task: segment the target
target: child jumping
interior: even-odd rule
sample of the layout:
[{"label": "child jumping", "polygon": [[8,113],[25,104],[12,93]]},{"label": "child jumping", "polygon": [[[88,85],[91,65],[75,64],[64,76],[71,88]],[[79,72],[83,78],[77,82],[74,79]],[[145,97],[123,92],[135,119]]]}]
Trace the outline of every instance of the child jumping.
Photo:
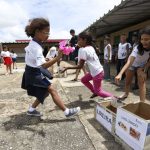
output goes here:
[{"label": "child jumping", "polygon": [[62,100],[55,89],[53,87],[51,83],[47,78],[50,78],[50,74],[48,74],[47,68],[54,64],[56,62],[61,58],[62,54],[59,50],[58,55],[58,56],[49,61],[45,61],[45,59],[42,52],[43,52],[42,45],[41,47],[42,42],[47,40],[49,35],[50,30],[50,26],[49,21],[43,18],[36,18],[32,20],[31,20],[27,26],[26,25],[25,31],[28,37],[32,37],[32,39],[29,43],[29,44],[25,49],[26,53],[25,58],[26,66],[22,81],[22,88],[27,90],[28,95],[37,97],[36,98],[36,99],[32,105],[30,106],[28,112],[27,110],[27,115],[37,116],[41,116],[41,113],[36,110],[36,108],[41,102],[43,105],[44,100],[49,94],[50,93],[54,102],[64,113],[66,117],[70,117],[77,114],[80,110],[80,107],[77,107],[68,109],[64,104]]},{"label": "child jumping", "polygon": [[[116,97],[112,94],[107,92],[103,90],[102,89],[101,85],[104,75],[104,73],[102,65],[101,65],[97,55],[96,54],[95,50],[92,45],[92,38],[90,34],[86,32],[83,32],[79,34],[78,39],[78,45],[83,48],[81,49],[80,50],[78,56],[79,62],[77,66],[69,67],[67,67],[63,70],[65,71],[69,69],[81,69],[83,67],[85,62],[86,62],[90,72],[86,74],[82,77],[81,82],[94,94],[90,97],[93,98],[96,96],[99,96],[104,98],[109,97],[113,98],[111,99],[116,99]],[[93,85],[88,81],[93,80]]]}]

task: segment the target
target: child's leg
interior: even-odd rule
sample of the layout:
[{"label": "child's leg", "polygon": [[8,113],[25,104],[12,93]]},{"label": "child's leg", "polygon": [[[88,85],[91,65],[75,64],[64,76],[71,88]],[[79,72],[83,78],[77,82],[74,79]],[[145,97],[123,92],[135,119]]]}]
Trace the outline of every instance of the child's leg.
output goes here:
[{"label": "child's leg", "polygon": [[129,70],[129,68],[126,73],[125,87],[125,96],[127,97],[129,94],[130,88],[134,74],[135,72],[133,70]]},{"label": "child's leg", "polygon": [[11,63],[8,67],[11,75],[12,72]]},{"label": "child's leg", "polygon": [[104,69],[104,79],[110,79],[110,63],[106,61],[108,60],[104,60],[104,67],[103,65]]},{"label": "child's leg", "polygon": [[141,78],[141,76],[138,76],[138,81],[139,89],[140,97],[140,101],[144,101],[143,102],[145,101],[146,93],[146,82],[142,80],[144,79]]},{"label": "child's leg", "polygon": [[40,103],[40,102],[37,98],[31,106],[30,105],[28,112],[27,110],[27,115],[31,116],[35,116],[39,117],[43,115],[42,114],[36,110],[36,108]]},{"label": "child's leg", "polygon": [[13,70],[15,67],[15,62],[13,62]]},{"label": "child's leg", "polygon": [[81,78],[81,82],[93,93],[95,93],[93,86],[89,81],[92,80],[93,77],[92,77],[90,73],[88,73],[83,77]]},{"label": "child's leg", "polygon": [[8,74],[9,70],[9,66],[7,64],[6,66],[6,74]]},{"label": "child's leg", "polygon": [[116,68],[117,72],[117,76],[119,74],[121,66],[121,60],[119,59],[118,58]]},{"label": "child's leg", "polygon": [[65,111],[66,107],[63,102],[62,100],[55,89],[51,86],[53,85],[50,85],[48,88],[48,90],[51,95],[54,102],[61,110]]},{"label": "child's leg", "polygon": [[15,66],[17,70],[17,63],[15,61]]},{"label": "child's leg", "polygon": [[37,98],[32,105],[32,106],[30,107],[35,108],[40,104],[40,102]]},{"label": "child's leg", "polygon": [[111,97],[114,95],[112,94],[107,92],[103,90],[102,91],[101,85],[102,79],[103,81],[104,73],[103,72],[94,77],[93,78],[94,90],[97,95],[104,98],[107,97]]},{"label": "child's leg", "polygon": [[48,88],[48,90],[50,93],[52,97],[55,104],[63,111],[64,111],[64,113],[66,117],[70,117],[75,115],[80,111],[80,107],[77,107],[68,109],[64,104],[62,100],[55,89],[50,85]]}]

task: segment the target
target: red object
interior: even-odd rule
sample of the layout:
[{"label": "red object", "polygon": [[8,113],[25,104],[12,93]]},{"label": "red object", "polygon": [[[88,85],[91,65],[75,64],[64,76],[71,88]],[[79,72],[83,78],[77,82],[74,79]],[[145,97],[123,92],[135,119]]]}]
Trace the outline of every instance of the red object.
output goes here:
[{"label": "red object", "polygon": [[12,60],[11,57],[5,57],[3,58],[4,60],[4,65],[11,65],[12,64]]}]

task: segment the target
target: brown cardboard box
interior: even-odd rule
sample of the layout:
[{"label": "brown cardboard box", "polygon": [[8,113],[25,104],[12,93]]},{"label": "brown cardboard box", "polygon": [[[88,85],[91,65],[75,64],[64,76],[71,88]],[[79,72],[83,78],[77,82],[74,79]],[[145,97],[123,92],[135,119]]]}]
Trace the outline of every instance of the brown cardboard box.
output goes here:
[{"label": "brown cardboard box", "polygon": [[116,130],[116,134],[125,142],[131,147],[136,150],[150,150],[150,105],[146,103],[142,102],[138,102],[140,103],[133,103],[117,108],[116,123],[116,127],[115,125]]}]

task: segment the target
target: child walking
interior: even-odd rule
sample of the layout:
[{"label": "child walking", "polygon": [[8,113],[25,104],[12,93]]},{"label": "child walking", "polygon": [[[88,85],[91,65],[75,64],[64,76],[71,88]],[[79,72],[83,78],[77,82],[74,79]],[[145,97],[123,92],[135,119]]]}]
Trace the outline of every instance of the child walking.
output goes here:
[{"label": "child walking", "polygon": [[25,49],[26,53],[25,58],[26,66],[22,81],[22,88],[27,90],[28,95],[34,96],[37,98],[36,99],[32,105],[30,106],[28,112],[27,110],[27,115],[37,116],[41,116],[41,113],[36,110],[36,108],[41,102],[43,105],[44,100],[49,94],[50,93],[54,102],[64,113],[66,117],[70,117],[77,114],[80,110],[80,107],[70,108],[70,109],[65,106],[62,100],[55,89],[53,87],[50,81],[48,80],[51,78],[49,73],[47,70],[47,68],[54,64],[56,62],[61,58],[62,54],[59,50],[58,55],[58,56],[49,61],[45,61],[45,59],[42,52],[43,52],[42,45],[41,47],[42,42],[47,40],[49,35],[50,30],[50,26],[49,21],[43,18],[36,18],[32,20],[31,20],[29,24],[26,26],[25,31],[28,37],[32,37],[32,39],[29,44]]},{"label": "child walking", "polygon": [[[65,71],[69,69],[81,69],[84,65],[85,61],[86,62],[90,72],[86,74],[82,77],[81,82],[94,94],[90,97],[93,98],[96,96],[99,96],[104,98],[109,97],[113,98],[111,99],[116,99],[114,95],[103,90],[102,89],[102,82],[104,75],[104,73],[102,65],[101,65],[97,55],[96,54],[95,50],[92,45],[92,38],[90,34],[86,32],[83,32],[79,34],[78,39],[78,45],[83,48],[81,49],[80,50],[78,55],[79,63],[77,66],[72,67],[68,67],[63,70]],[[93,80],[93,85],[88,81]]]},{"label": "child walking", "polygon": [[11,57],[13,62],[13,69],[17,69],[17,63],[16,65],[17,59],[17,55],[12,49],[11,53]]},{"label": "child walking", "polygon": [[128,97],[130,89],[130,84],[131,86],[133,75],[134,77],[135,72],[137,72],[138,81],[139,91],[140,101],[145,101],[146,89],[146,81],[148,68],[150,67],[150,27],[148,27],[140,31],[140,43],[136,46],[135,47],[129,57],[127,62],[120,72],[115,78],[116,83],[119,84],[119,82],[121,79],[124,72],[126,71],[126,76],[125,89],[125,93],[119,97],[121,98],[119,99],[124,99]]},{"label": "child walking", "polygon": [[3,47],[3,51],[1,51],[1,56],[4,63],[5,66],[6,64],[6,71],[5,75],[12,74],[12,70],[11,66],[12,62],[11,53],[10,53],[8,48],[5,44]]}]

